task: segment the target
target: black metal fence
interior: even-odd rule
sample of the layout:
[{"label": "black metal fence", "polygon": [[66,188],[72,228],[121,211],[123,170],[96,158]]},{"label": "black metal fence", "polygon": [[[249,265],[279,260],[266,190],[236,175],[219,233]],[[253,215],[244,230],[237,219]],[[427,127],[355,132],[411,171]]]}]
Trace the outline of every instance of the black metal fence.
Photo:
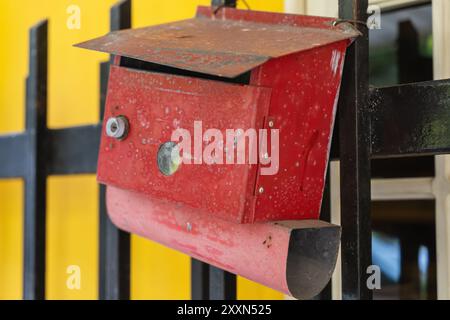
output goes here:
[{"label": "black metal fence", "polygon": [[[339,0],[339,18],[359,22],[355,24],[362,34],[348,50],[338,111],[338,119],[332,149],[332,159],[340,158],[341,175],[342,267],[342,291],[344,299],[371,299],[372,294],[366,285],[366,269],[371,263],[370,183],[371,177],[370,159],[375,158],[385,158],[450,153],[450,80],[436,81],[385,88],[369,88],[368,77],[368,30],[362,22],[367,20],[368,0]],[[101,124],[53,130],[47,129],[47,20],[33,27],[30,32],[29,75],[26,82],[26,131],[19,134],[0,136],[0,147],[2,158],[0,169],[0,178],[22,177],[25,182],[24,249],[23,299],[45,299],[46,180],[48,175],[61,175],[95,173],[101,128]],[[104,187],[100,187],[99,198],[100,231],[99,299],[128,299],[130,295],[130,235],[113,226],[106,213]],[[236,276],[193,259],[191,283],[192,299],[236,299]],[[131,0],[124,0],[111,9],[111,31],[131,27]],[[103,114],[109,66],[109,61],[100,65],[101,81],[100,115]],[[213,0],[212,5],[236,6],[236,0]],[[329,285],[319,297],[326,300],[332,296]],[[321,219],[329,219],[329,206],[324,205]],[[428,130],[431,124],[439,126],[439,130]]]}]

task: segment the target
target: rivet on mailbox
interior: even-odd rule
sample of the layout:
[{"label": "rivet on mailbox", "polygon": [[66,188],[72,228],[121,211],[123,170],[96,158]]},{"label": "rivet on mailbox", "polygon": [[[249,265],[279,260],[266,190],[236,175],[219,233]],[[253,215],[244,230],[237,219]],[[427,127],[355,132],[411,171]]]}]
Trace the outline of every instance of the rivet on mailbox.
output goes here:
[{"label": "rivet on mailbox", "polygon": [[107,185],[107,208],[112,221],[120,228],[154,240],[198,259],[301,299],[310,298],[318,293],[328,282],[334,269],[340,240],[340,227],[319,220],[325,177],[346,49],[359,34],[349,23],[333,24],[334,19],[223,8],[216,13],[209,7],[199,7],[195,18],[157,26],[113,32],[103,37],[82,43],[79,47],[110,53],[117,57],[110,70],[105,113],[105,126],[102,137],[98,165],[98,182]]}]

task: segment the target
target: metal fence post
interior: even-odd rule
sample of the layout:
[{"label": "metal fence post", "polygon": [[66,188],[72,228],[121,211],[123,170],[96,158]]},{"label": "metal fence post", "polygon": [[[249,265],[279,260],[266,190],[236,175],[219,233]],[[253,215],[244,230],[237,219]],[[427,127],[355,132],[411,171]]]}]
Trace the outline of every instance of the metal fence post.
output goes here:
[{"label": "metal fence post", "polygon": [[210,295],[209,292],[209,278],[210,266],[207,264],[193,258],[191,258],[191,300],[208,300]]},{"label": "metal fence post", "polygon": [[342,260],[342,290],[344,299],[372,299],[372,292],[367,288],[366,281],[367,277],[366,272],[367,268],[371,263],[371,227],[370,216],[371,194],[370,183],[371,179],[370,158],[370,116],[368,100],[369,96],[368,75],[369,62],[368,57],[368,30],[365,24],[367,17],[368,0],[339,0],[339,18],[358,21],[357,26],[362,34],[352,45],[348,50],[339,105],[340,153],[341,190]]},{"label": "metal fence post", "polygon": [[236,281],[236,276],[233,274],[210,265],[210,286],[209,292],[210,300],[236,300],[236,288],[237,290]]},{"label": "metal fence post", "polygon": [[28,141],[27,146],[28,151],[27,156],[25,186],[24,244],[23,295],[24,299],[29,300],[45,299],[45,260],[46,252],[45,248],[46,232],[46,155],[47,107],[47,45],[48,21],[41,21],[30,30],[29,51],[29,73],[26,83],[26,129]]}]

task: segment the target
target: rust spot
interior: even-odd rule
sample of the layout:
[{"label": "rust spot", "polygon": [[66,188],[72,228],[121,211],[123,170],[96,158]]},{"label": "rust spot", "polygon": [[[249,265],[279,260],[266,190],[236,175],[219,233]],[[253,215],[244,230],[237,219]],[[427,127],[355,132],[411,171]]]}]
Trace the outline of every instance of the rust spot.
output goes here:
[{"label": "rust spot", "polygon": [[266,246],[268,248],[270,248],[272,244],[272,237],[271,235],[267,235],[269,236],[264,240],[262,244]]}]

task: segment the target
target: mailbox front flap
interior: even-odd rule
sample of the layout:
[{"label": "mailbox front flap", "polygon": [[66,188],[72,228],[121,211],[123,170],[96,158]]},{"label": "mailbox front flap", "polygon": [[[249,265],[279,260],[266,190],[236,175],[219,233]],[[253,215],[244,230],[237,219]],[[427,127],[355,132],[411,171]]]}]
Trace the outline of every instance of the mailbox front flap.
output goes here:
[{"label": "mailbox front flap", "polygon": [[196,18],[165,24],[135,29],[116,31],[102,37],[78,44],[78,47],[95,50],[186,70],[219,76],[232,78],[261,65],[270,59],[312,49],[336,42],[357,37],[359,33],[353,26],[347,23],[334,24],[336,19],[287,14],[272,13],[224,8],[214,14],[213,9],[206,7],[200,7]]},{"label": "mailbox front flap", "polygon": [[[98,168],[98,180],[102,183],[138,192],[175,203],[181,206],[186,205],[235,222],[242,222],[245,207],[252,207],[257,165],[239,164],[232,165],[222,164],[193,164],[202,158],[202,153],[196,153],[195,148],[200,148],[204,153],[209,143],[204,140],[207,129],[219,129],[226,143],[226,129],[236,129],[262,128],[268,111],[271,90],[267,88],[231,84],[201,79],[140,71],[116,66],[112,66],[109,80],[105,114],[105,120],[111,117],[122,115],[129,119],[129,134],[125,139],[120,141],[107,136],[103,128]],[[191,164],[182,163],[173,175],[163,175],[158,166],[158,154],[162,146],[172,140],[172,135],[175,131],[179,133],[188,132],[191,136]]]}]

